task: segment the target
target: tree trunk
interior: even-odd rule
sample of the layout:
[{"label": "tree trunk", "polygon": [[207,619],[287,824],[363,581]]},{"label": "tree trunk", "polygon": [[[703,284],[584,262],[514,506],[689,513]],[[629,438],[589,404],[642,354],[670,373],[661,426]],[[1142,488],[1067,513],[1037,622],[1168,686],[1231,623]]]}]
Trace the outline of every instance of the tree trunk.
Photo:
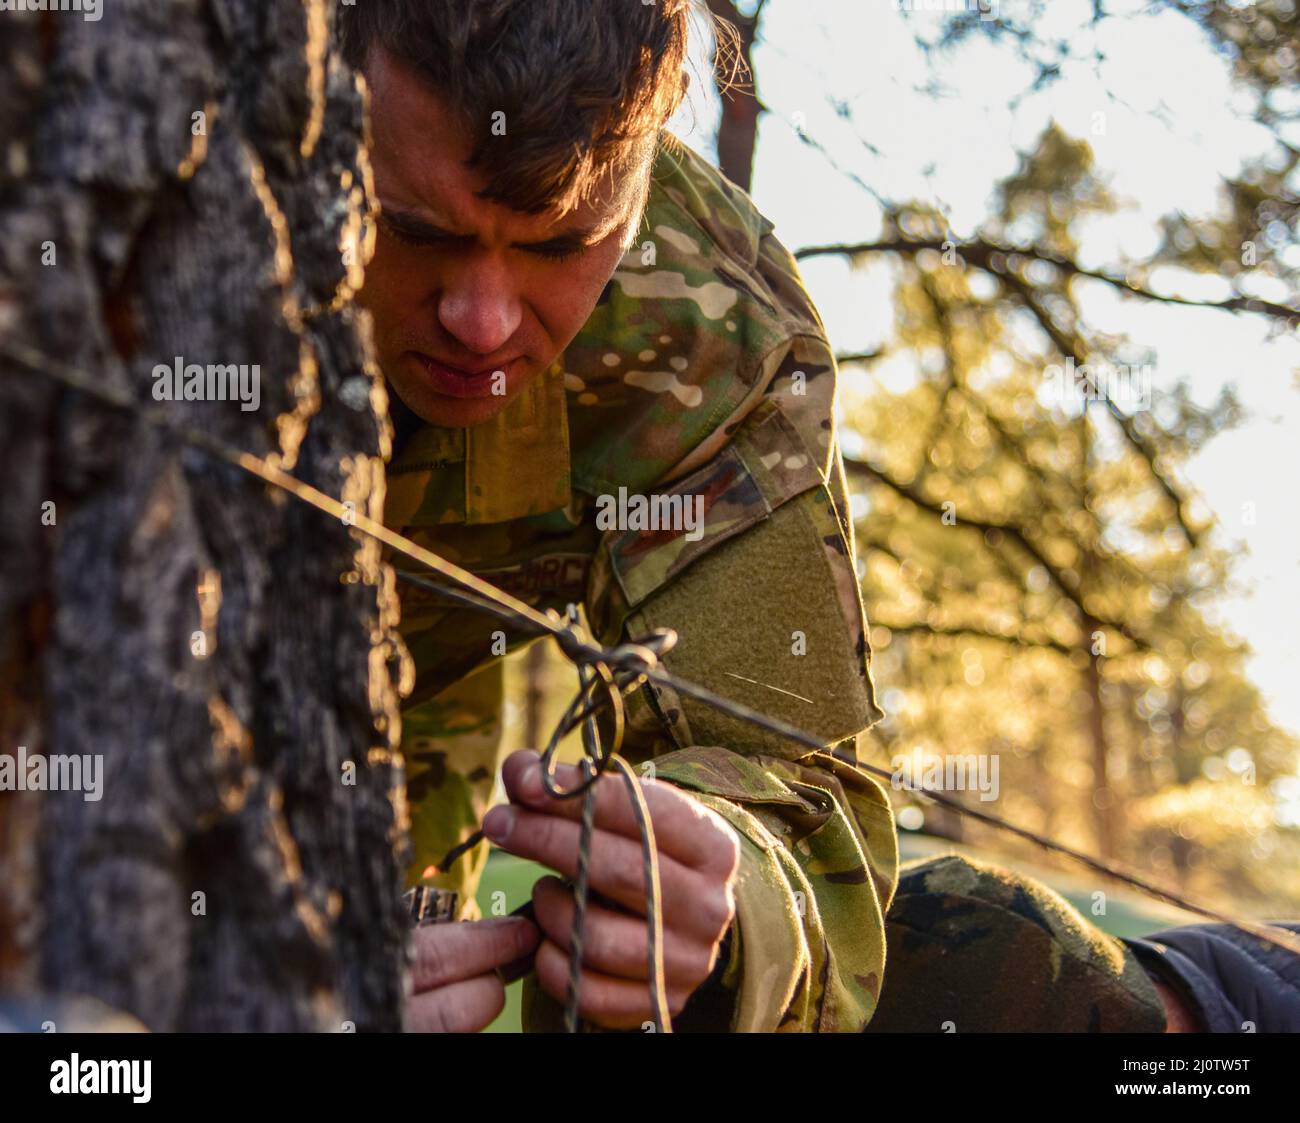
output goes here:
[{"label": "tree trunk", "polygon": [[714,15],[726,20],[735,26],[738,34],[737,53],[739,83],[721,95],[722,113],[717,139],[719,167],[724,175],[747,192],[751,191],[759,115],[762,109],[757,94],[757,83],[752,64],[752,47],[757,33],[762,3],[751,16],[743,15],[732,0],[709,0],[709,6]]},{"label": "tree trunk", "polygon": [[[1176,768],[1176,784],[1182,789],[1194,782],[1199,772],[1199,763],[1188,740],[1186,726],[1186,691],[1180,675],[1172,689],[1168,712],[1171,724],[1170,733],[1170,754]],[[1184,837],[1177,826],[1169,834],[1169,844],[1178,887],[1181,892],[1188,892],[1195,847],[1193,840]]]},{"label": "tree trunk", "polygon": [[1091,636],[1101,629],[1099,622],[1085,614],[1083,621],[1087,629],[1089,652],[1083,676],[1085,693],[1089,701],[1088,729],[1093,777],[1092,807],[1097,855],[1104,860],[1110,861],[1116,853],[1116,843],[1114,817],[1114,796],[1109,777],[1109,745],[1106,732],[1104,699],[1102,693],[1101,656],[1091,652]]},{"label": "tree trunk", "polygon": [[[103,762],[101,799],[78,791],[0,792],[0,990],[96,998],[158,1030],[397,1029],[405,929],[399,898],[405,834],[395,677],[405,669],[391,578],[372,542],[156,429],[36,374],[0,352],[0,668],[0,752],[83,756]],[[353,76],[328,50],[332,4],[316,0],[115,0],[94,23],[75,13],[7,14],[0,46],[0,350],[17,343],[79,369],[140,405],[272,460],[371,516],[381,516],[389,432],[383,390],[350,302],[359,281],[366,178],[360,97]],[[260,373],[259,409],[228,400],[155,401],[156,364],[241,364]]]},{"label": "tree trunk", "polygon": [[[1080,616],[1087,658],[1083,672],[1083,690],[1089,702],[1087,726],[1093,776],[1093,790],[1091,802],[1097,856],[1106,861],[1112,860],[1117,852],[1115,793],[1110,785],[1109,768],[1110,747],[1107,738],[1105,704],[1102,688],[1102,665],[1106,651],[1093,638],[1104,634],[1100,621],[1084,610]],[[1078,423],[1082,453],[1080,462],[1081,486],[1085,509],[1095,510],[1093,496],[1094,444],[1086,404]],[[1081,589],[1093,588],[1093,577],[1100,565],[1095,548],[1096,528],[1082,543],[1079,568]]]}]

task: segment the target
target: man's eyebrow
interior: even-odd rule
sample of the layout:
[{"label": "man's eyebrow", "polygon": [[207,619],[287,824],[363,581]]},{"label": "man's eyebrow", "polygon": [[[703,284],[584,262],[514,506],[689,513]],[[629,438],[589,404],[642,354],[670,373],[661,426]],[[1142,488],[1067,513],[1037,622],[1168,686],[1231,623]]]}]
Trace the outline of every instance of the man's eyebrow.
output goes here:
[{"label": "man's eyebrow", "polygon": [[383,222],[401,234],[422,240],[435,241],[454,241],[471,240],[470,236],[452,234],[444,228],[413,213],[396,208],[380,205],[380,217]]},{"label": "man's eyebrow", "polygon": [[[408,211],[397,208],[380,206],[380,218],[399,234],[413,239],[435,243],[467,243],[475,240],[475,236],[455,234],[433,222]],[[514,243],[514,247],[529,250],[541,249],[578,248],[593,245],[602,237],[599,226],[584,226],[564,231],[541,241],[522,243]],[[611,229],[619,224],[613,223]]]},{"label": "man's eyebrow", "polygon": [[596,235],[597,227],[582,227],[569,230],[539,242],[523,243],[515,243],[516,248],[529,249],[562,249],[589,247],[596,244],[602,239]]},{"label": "man's eyebrow", "polygon": [[582,247],[595,245],[609,236],[626,222],[635,209],[637,213],[638,227],[644,215],[645,200],[638,194],[633,196],[631,205],[621,209],[615,216],[601,223],[579,227],[562,233],[542,242],[516,245],[525,249]]}]

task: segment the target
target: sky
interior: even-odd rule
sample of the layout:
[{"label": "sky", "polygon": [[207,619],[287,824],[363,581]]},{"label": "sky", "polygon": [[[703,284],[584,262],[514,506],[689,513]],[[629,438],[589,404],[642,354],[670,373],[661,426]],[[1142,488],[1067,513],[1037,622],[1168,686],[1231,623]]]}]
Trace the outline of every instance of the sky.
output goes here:
[{"label": "sky", "polygon": [[[941,67],[942,97],[927,89],[935,76],[914,44],[913,30],[931,34],[945,17],[891,0],[768,0],[754,59],[761,99],[770,110],[761,120],[752,195],[787,247],[870,239],[880,232],[878,203],[846,171],[886,198],[934,203],[945,210],[958,237],[971,234],[987,212],[991,190],[1051,121],[1092,143],[1098,168],[1125,206],[1120,214],[1090,223],[1080,245],[1084,264],[1102,268],[1153,250],[1158,216],[1178,210],[1197,216],[1216,212],[1220,178],[1268,147],[1266,133],[1242,118],[1248,106],[1229,81],[1226,67],[1191,21],[1172,13],[1148,14],[1137,0],[1111,0],[1106,7],[1125,16],[1089,29],[1090,0],[1051,0],[1038,30],[1068,37],[1074,57],[1055,84],[1026,96],[1033,75],[1009,48],[971,40]],[[1211,616],[1253,650],[1247,667],[1274,721],[1300,735],[1300,620],[1296,592],[1300,569],[1300,341],[1293,335],[1271,340],[1265,319],[1127,300],[1100,283],[1078,289],[1087,322],[1099,331],[1124,335],[1154,351],[1154,382],[1163,388],[1185,379],[1195,402],[1209,406],[1230,383],[1248,414],[1241,426],[1214,439],[1180,470],[1218,520],[1218,543],[1245,549]],[[888,265],[852,272],[841,258],[815,258],[801,265],[837,352],[867,350],[888,338],[893,319]],[[719,104],[699,61],[689,100],[669,127],[712,160]],[[1192,298],[1217,299],[1230,294],[1218,277],[1157,274],[1152,287]],[[844,380],[875,378],[897,391],[913,376],[906,358],[845,371]],[[798,139],[799,126],[826,148],[829,159]],[[849,103],[851,120],[837,116],[831,98]],[[1258,295],[1285,301],[1288,295],[1275,289]],[[1000,0],[1007,15],[1019,0]]]}]

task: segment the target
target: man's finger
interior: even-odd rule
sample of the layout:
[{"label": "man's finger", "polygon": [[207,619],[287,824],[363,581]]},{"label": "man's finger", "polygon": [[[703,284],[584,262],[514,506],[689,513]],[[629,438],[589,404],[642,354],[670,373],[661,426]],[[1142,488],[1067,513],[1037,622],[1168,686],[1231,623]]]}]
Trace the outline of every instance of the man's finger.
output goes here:
[{"label": "man's finger", "polygon": [[541,935],[535,925],[525,917],[502,917],[483,921],[426,925],[415,929],[412,937],[414,959],[411,972],[414,992],[418,993],[482,975],[529,954],[537,945]]},{"label": "man's finger", "polygon": [[[614,978],[585,968],[581,973],[578,1007],[578,1016],[609,1029],[632,1029],[645,1027],[653,1018],[648,983]],[[539,986],[560,1004],[566,1003],[569,971],[569,956],[550,940],[544,940],[537,952],[537,974]],[[674,991],[670,986],[667,995],[670,1016],[676,1016],[684,1006],[689,993]]]},{"label": "man's finger", "polygon": [[[729,833],[709,809],[673,787],[642,778],[641,787],[651,817],[658,851],[694,869],[731,873],[735,863],[734,847],[719,846],[720,836]],[[502,776],[508,798],[531,808],[576,821],[581,820],[583,796],[556,801],[545,793],[539,755],[528,749],[512,754],[503,765]],[[640,830],[624,778],[609,772],[596,782],[595,827],[634,839],[640,839]],[[578,768],[562,764],[555,769],[559,787],[566,789],[576,786],[581,778]]]},{"label": "man's finger", "polygon": [[[507,852],[538,862],[571,879],[576,878],[581,824],[553,814],[533,811],[521,806],[507,805],[492,809],[484,824],[489,837]],[[702,935],[721,930],[729,919],[724,881],[715,881],[661,853],[659,860],[662,911],[665,925]],[[590,888],[639,916],[646,914],[646,890],[640,841],[598,829],[593,832],[588,871]]]},{"label": "man's finger", "polygon": [[[622,979],[649,980],[648,931],[645,919],[617,912],[589,900],[584,916],[582,960],[585,968]],[[573,890],[556,877],[542,877],[533,887],[534,912],[538,924],[548,939],[566,953],[572,952],[572,929],[576,900]],[[664,943],[664,968],[666,981],[696,984],[708,976],[712,968],[713,940],[694,941],[668,933]]]},{"label": "man's finger", "polygon": [[486,1027],[500,1014],[505,1002],[504,985],[495,974],[485,974],[412,996],[407,1002],[404,1014],[404,1027],[407,1032],[444,1032],[465,1033],[476,1032]]}]

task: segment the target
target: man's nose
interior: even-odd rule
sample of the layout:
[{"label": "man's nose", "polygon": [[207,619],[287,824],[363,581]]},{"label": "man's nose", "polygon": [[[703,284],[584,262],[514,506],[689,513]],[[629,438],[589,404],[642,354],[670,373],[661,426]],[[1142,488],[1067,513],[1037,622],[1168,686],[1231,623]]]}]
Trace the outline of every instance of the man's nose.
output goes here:
[{"label": "man's nose", "polygon": [[450,285],[446,286],[438,305],[438,314],[441,325],[465,348],[477,354],[488,355],[500,350],[517,330],[522,319],[522,307],[512,287],[510,277],[499,262],[481,260],[462,270]]}]

